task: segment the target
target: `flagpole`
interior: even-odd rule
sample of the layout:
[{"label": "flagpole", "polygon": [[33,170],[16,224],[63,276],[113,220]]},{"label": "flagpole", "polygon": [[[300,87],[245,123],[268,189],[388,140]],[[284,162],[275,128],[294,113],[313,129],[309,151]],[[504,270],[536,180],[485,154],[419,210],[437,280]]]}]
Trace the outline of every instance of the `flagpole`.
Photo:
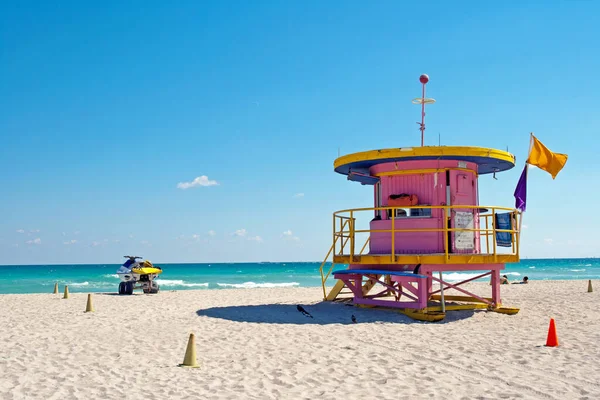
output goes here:
[{"label": "flagpole", "polygon": [[[530,142],[529,149],[527,154],[527,158],[525,162],[525,180],[527,183],[528,171],[528,165],[527,161],[529,158],[533,144],[533,132],[530,132]],[[525,210],[521,212],[521,215],[519,219],[518,231],[519,235],[518,247],[520,252],[522,225],[523,217]]]},{"label": "flagpole", "polygon": [[529,158],[529,154],[530,156],[533,145],[533,136],[534,138],[533,132],[530,132],[530,141],[528,153],[526,161],[526,165],[527,165],[527,161]]}]

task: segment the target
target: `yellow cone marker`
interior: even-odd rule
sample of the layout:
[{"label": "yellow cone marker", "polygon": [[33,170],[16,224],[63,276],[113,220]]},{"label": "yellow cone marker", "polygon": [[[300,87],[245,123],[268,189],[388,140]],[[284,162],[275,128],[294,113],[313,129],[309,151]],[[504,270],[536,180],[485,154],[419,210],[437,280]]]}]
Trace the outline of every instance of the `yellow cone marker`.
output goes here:
[{"label": "yellow cone marker", "polygon": [[68,285],[65,285],[64,294],[63,298],[66,299],[70,298],[69,297]]},{"label": "yellow cone marker", "polygon": [[588,292],[593,292],[592,284],[591,280],[589,280],[588,285]]},{"label": "yellow cone marker", "polygon": [[86,308],[85,312],[94,312],[94,307],[93,307],[91,294],[88,294],[88,296]]},{"label": "yellow cone marker", "polygon": [[53,294],[59,294],[59,290],[58,283],[55,283]]},{"label": "yellow cone marker", "polygon": [[178,365],[182,367],[197,368],[201,367],[197,364],[196,357],[195,335],[192,332],[189,337],[188,343],[183,363]]}]

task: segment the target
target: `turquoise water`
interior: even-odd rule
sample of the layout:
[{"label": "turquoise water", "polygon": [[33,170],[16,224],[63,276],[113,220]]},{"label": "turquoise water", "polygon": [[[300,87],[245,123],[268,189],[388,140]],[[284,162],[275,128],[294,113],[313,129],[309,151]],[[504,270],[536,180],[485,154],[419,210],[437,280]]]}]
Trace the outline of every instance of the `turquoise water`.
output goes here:
[{"label": "turquoise water", "polygon": [[[156,264],[163,268],[163,273],[158,280],[162,290],[210,289],[272,287],[315,287],[321,284],[319,269],[320,263],[249,263],[213,264]],[[15,293],[47,293],[53,291],[54,283],[59,282],[61,292],[65,284],[69,285],[70,292],[117,292],[119,280],[116,271],[120,265],[104,264],[95,265],[44,265],[0,266],[0,294]],[[521,280],[525,275],[531,280],[559,280],[600,279],[600,259],[528,259],[508,266],[503,272],[512,280]],[[443,274],[448,281],[461,280],[479,274],[475,271]],[[335,268],[345,268],[343,265]]]}]

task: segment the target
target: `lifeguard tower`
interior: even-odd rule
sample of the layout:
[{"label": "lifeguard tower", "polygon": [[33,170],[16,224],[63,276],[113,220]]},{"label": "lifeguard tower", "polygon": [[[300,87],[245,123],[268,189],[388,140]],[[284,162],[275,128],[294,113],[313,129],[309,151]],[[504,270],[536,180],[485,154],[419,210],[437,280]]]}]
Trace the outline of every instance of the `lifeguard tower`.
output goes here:
[{"label": "lifeguard tower", "polygon": [[[519,309],[502,307],[500,292],[500,272],[507,263],[519,262],[519,232],[521,213],[517,209],[495,206],[483,206],[479,204],[478,178],[483,175],[499,173],[515,167],[515,157],[506,151],[478,147],[424,146],[425,116],[425,105],[436,101],[425,97],[425,87],[429,80],[428,75],[421,75],[422,97],[414,99],[413,103],[421,105],[421,147],[412,147],[375,150],[341,156],[334,161],[334,169],[348,179],[373,188],[374,207],[338,211],[333,214],[333,243],[320,269],[325,300],[334,301],[350,294],[355,305],[370,307],[380,306],[394,308],[414,319],[432,321],[442,320],[448,310],[481,308],[514,315]],[[468,282],[489,276],[491,296],[485,297],[471,293],[460,286]],[[444,278],[444,272],[481,271],[465,280],[449,282]],[[444,289],[454,289],[462,294],[452,296],[444,295]],[[348,269],[339,269],[344,264]]]}]

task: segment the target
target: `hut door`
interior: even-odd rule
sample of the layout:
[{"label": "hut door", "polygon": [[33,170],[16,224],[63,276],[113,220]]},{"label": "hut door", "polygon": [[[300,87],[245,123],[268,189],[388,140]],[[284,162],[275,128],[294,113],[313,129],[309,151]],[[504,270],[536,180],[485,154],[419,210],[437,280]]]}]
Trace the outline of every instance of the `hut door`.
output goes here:
[{"label": "hut door", "polygon": [[[454,228],[475,229],[479,229],[479,218],[477,210],[477,198],[476,194],[477,186],[475,174],[471,171],[459,170],[449,170],[450,196],[450,204],[454,206],[464,205],[464,208],[453,208],[451,214],[450,226]],[[468,231],[458,232],[454,231],[451,235],[451,248],[453,253],[479,253],[479,232]]]}]

